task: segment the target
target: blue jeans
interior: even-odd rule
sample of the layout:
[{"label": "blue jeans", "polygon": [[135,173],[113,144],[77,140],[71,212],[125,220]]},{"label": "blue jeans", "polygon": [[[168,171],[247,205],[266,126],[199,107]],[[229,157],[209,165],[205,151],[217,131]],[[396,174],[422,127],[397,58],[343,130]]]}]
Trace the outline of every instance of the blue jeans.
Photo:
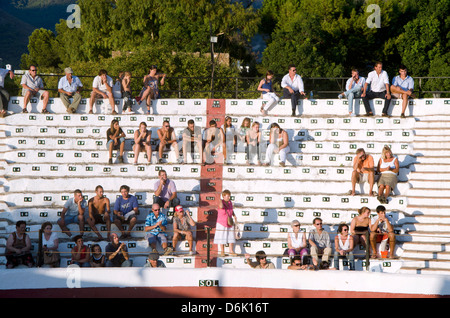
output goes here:
[{"label": "blue jeans", "polygon": [[[346,97],[348,100],[348,110],[349,112],[353,112],[353,102],[354,98],[359,98],[361,95],[361,86],[357,85],[356,84],[353,88],[345,92],[344,93]],[[356,110],[356,107],[355,108]]]}]

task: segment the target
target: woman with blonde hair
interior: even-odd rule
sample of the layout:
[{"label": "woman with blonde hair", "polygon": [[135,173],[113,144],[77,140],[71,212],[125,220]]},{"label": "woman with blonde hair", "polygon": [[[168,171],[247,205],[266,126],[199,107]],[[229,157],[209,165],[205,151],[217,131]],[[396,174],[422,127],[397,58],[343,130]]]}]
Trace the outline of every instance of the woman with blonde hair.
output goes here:
[{"label": "woman with blonde hair", "polygon": [[383,204],[387,204],[388,202],[387,198],[396,186],[398,181],[397,177],[399,170],[399,163],[397,157],[393,155],[393,154],[389,146],[385,145],[383,148],[381,156],[378,163],[377,171],[382,174],[378,182],[378,198],[379,202]]}]

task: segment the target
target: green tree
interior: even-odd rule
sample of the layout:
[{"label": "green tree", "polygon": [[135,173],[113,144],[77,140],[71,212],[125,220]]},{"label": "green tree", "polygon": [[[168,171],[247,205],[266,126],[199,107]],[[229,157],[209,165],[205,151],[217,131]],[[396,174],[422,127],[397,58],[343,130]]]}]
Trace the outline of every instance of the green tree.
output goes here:
[{"label": "green tree", "polygon": [[24,54],[22,57],[22,63],[21,67],[27,69],[30,64],[34,64],[40,67],[49,68],[57,68],[59,63],[61,62],[58,55],[54,53],[57,49],[57,45],[56,38],[54,33],[48,30],[42,28],[40,29],[36,29],[31,35],[29,39],[29,43],[28,48],[29,54]]}]

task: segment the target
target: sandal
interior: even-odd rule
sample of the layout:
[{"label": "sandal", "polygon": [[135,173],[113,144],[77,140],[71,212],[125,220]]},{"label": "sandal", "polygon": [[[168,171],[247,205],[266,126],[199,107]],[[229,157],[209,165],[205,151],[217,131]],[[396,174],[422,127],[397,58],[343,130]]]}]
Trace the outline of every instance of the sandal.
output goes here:
[{"label": "sandal", "polygon": [[45,114],[49,114],[49,112],[46,108],[42,110],[42,113]]},{"label": "sandal", "polygon": [[25,107],[22,111],[22,113],[28,113],[28,112],[26,108]]}]

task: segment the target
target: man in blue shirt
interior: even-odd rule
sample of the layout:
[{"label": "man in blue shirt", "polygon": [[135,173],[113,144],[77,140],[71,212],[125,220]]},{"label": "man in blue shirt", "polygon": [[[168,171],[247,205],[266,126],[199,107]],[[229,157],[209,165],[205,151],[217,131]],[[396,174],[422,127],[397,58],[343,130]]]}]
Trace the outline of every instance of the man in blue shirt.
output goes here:
[{"label": "man in blue shirt", "polygon": [[167,219],[166,215],[160,212],[160,208],[159,204],[155,203],[152,206],[152,211],[147,217],[145,223],[145,229],[144,229],[147,233],[146,237],[152,250],[152,252],[157,253],[156,247],[156,243],[159,242],[164,250],[164,255],[169,255],[174,250],[170,247],[168,247],[167,239],[167,235],[165,232],[167,223]]},{"label": "man in blue shirt", "polygon": [[[114,206],[114,223],[122,233],[120,238],[123,239],[131,236],[131,231],[135,225],[137,221],[137,217],[136,217],[139,213],[139,208],[137,198],[134,196],[129,194],[130,188],[126,185],[122,185],[120,188],[121,196],[116,199]],[[129,228],[128,231],[125,231],[122,225],[124,224],[129,224]]]},{"label": "man in blue shirt", "polygon": [[[68,113],[75,113],[80,102],[82,98],[80,93],[83,86],[80,80],[77,76],[73,76],[73,70],[68,66],[65,70],[65,76],[60,79],[58,85],[58,92],[60,93],[60,97],[62,102],[65,106]],[[72,104],[68,99],[73,98]]]},{"label": "man in blue shirt", "polygon": [[402,105],[401,118],[406,118],[405,113],[406,108],[408,104],[408,98],[416,98],[413,92],[414,88],[414,82],[413,78],[407,75],[407,70],[406,66],[402,65],[399,68],[399,74],[393,80],[391,87],[390,87],[392,95],[397,98],[402,98]]}]

